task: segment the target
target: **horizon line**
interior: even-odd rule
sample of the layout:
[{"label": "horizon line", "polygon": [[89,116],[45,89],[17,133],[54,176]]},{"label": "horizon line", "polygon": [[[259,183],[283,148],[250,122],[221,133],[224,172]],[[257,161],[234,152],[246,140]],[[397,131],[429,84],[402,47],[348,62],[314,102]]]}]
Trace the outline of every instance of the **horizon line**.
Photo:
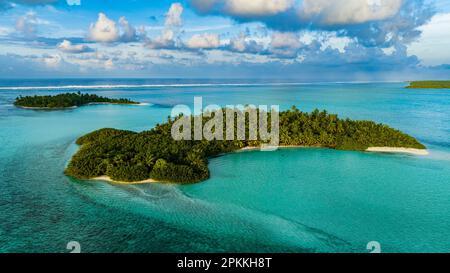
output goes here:
[{"label": "horizon line", "polygon": [[43,85],[37,86],[28,86],[24,85],[20,86],[0,86],[0,90],[22,90],[63,89],[107,89],[130,88],[152,88],[171,87],[175,88],[177,87],[181,88],[186,87],[202,87],[227,86],[231,87],[246,86],[285,86],[308,85],[333,84],[356,84],[387,83],[407,83],[407,81],[334,81],[332,82],[272,82],[250,83],[245,82],[239,83],[179,83],[157,84],[98,84],[88,85],[90,84],[82,85],[55,85],[47,86]]}]

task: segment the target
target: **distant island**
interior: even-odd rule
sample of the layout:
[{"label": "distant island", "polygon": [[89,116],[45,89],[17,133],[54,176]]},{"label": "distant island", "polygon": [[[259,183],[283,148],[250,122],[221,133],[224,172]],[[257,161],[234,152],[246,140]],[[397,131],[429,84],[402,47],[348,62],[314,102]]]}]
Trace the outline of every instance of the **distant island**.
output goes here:
[{"label": "distant island", "polygon": [[28,108],[35,109],[61,109],[73,107],[77,107],[89,104],[101,103],[118,104],[139,104],[139,103],[126,99],[114,99],[103,97],[93,94],[82,94],[79,92],[77,93],[70,93],[60,94],[52,96],[20,96],[15,100],[14,105],[18,107]]},{"label": "distant island", "polygon": [[[208,159],[215,156],[240,150],[260,147],[264,143],[260,141],[235,141],[215,140],[211,141],[187,140],[176,141],[172,138],[171,131],[172,126],[178,119],[169,119],[166,123],[158,125],[152,130],[139,133],[108,128],[95,131],[79,138],[76,143],[81,146],[78,152],[74,155],[65,171],[65,175],[84,180],[103,180],[127,183],[161,182],[188,183],[200,182],[209,178]],[[356,121],[348,119],[339,119],[337,115],[329,114],[325,111],[316,110],[311,113],[302,112],[293,106],[290,110],[280,112],[280,146],[289,147],[321,147],[342,150],[367,151],[370,147],[375,147],[372,151],[388,152],[392,149],[399,151],[414,151],[425,152],[425,146],[418,142],[415,138],[382,124],[378,124],[371,121]],[[203,117],[204,122],[211,119]]]},{"label": "distant island", "polygon": [[410,85],[405,88],[414,89],[450,89],[450,81],[413,81],[408,84]]}]

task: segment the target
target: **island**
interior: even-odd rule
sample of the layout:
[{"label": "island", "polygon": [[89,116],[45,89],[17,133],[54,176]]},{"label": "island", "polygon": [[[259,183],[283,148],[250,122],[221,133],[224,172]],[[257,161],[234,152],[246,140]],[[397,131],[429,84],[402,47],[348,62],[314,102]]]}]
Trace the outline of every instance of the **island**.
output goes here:
[{"label": "island", "polygon": [[[73,156],[64,173],[71,177],[82,180],[100,180],[131,183],[169,182],[174,183],[193,183],[202,181],[209,178],[208,160],[213,157],[246,149],[258,148],[265,143],[260,140],[253,141],[231,140],[174,140],[171,133],[172,125],[183,116],[174,119],[170,118],[166,123],[157,125],[154,129],[138,133],[137,132],[107,128],[95,131],[79,138],[76,143],[81,146],[77,153]],[[317,110],[310,113],[303,112],[293,106],[290,110],[279,112],[279,141],[281,147],[320,147],[340,150],[359,151],[366,151],[372,147],[387,147],[416,151],[426,151],[426,147],[414,138],[388,126],[370,121],[358,121],[347,119],[341,119],[336,115]],[[212,118],[203,117],[204,122]]]},{"label": "island", "polygon": [[126,99],[113,99],[100,96],[93,94],[83,94],[79,92],[77,93],[70,93],[60,94],[52,96],[49,95],[45,96],[20,96],[15,100],[14,105],[18,107],[33,109],[62,109],[66,108],[77,107],[90,104],[99,104],[103,103],[112,104],[139,104],[139,103]]},{"label": "island", "polygon": [[450,81],[413,81],[408,84],[410,85],[405,88],[412,89],[450,89]]}]

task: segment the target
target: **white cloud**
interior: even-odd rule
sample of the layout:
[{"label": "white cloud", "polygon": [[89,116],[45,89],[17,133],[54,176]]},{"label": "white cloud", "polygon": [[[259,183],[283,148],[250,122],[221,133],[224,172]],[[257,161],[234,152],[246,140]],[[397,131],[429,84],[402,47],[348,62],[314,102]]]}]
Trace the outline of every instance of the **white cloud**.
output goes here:
[{"label": "white cloud", "polygon": [[120,17],[119,22],[119,23],[121,30],[120,40],[124,42],[132,42],[137,40],[137,38],[136,29],[127,21],[125,17]]},{"label": "white cloud", "polygon": [[402,6],[403,0],[303,0],[300,16],[309,19],[319,18],[319,21],[324,24],[356,24],[379,20],[384,20],[397,14]]},{"label": "white cloud", "polygon": [[280,49],[278,48],[296,49],[300,47],[301,43],[299,38],[296,34],[288,32],[288,33],[279,32],[275,32],[272,34],[271,41],[271,47]]},{"label": "white cloud", "polygon": [[244,16],[259,16],[272,15],[287,11],[287,10],[293,6],[294,2],[293,0],[226,0],[225,6],[227,10],[230,14]]},{"label": "white cloud", "polygon": [[390,56],[394,54],[396,50],[395,47],[391,47],[387,48],[382,48],[383,53],[388,56]]},{"label": "white cloud", "polygon": [[15,27],[17,31],[21,33],[26,36],[34,36],[37,32],[37,27],[40,25],[48,25],[49,23],[48,21],[42,20],[38,18],[34,12],[29,12],[22,16],[21,16],[17,19]]},{"label": "white cloud", "polygon": [[54,68],[58,67],[62,60],[61,56],[56,54],[52,55],[49,55],[45,54],[47,55],[42,56],[41,60],[46,66],[50,68]]},{"label": "white cloud", "polygon": [[119,42],[133,42],[138,39],[136,29],[129,23],[125,17],[120,17],[118,25],[114,20],[110,19],[103,13],[99,13],[97,22],[91,24],[90,26],[88,38],[93,41],[105,43]]},{"label": "white cloud", "polygon": [[182,20],[183,6],[179,3],[173,3],[170,7],[168,13],[167,11],[166,16],[165,25],[168,27],[174,27],[181,26],[182,24]]},{"label": "white cloud", "polygon": [[99,13],[97,22],[91,24],[89,31],[89,38],[93,41],[106,43],[118,41],[119,37],[119,30],[117,27],[115,22],[107,17],[104,13]]},{"label": "white cloud", "polygon": [[285,12],[298,12],[299,16],[308,19],[320,18],[323,23],[330,24],[345,24],[362,23],[375,20],[383,20],[393,16],[398,13],[404,0],[305,0],[301,1],[291,0],[191,0],[190,2],[195,9],[202,13],[212,13],[217,12],[229,15],[243,18],[247,17],[251,18],[276,15]]},{"label": "white cloud", "polygon": [[243,33],[238,36],[230,40],[230,48],[235,51],[239,52],[243,52],[246,51],[247,47],[247,43],[245,33],[244,35]]},{"label": "white cloud", "polygon": [[64,52],[69,53],[80,53],[91,52],[94,50],[86,45],[75,45],[70,42],[71,41],[65,40],[58,45],[58,49]]},{"label": "white cloud", "polygon": [[220,39],[218,35],[216,34],[211,34],[205,33],[203,34],[198,34],[194,35],[187,41],[186,45],[188,48],[195,49],[211,49],[220,47]]},{"label": "white cloud", "polygon": [[255,54],[260,53],[264,50],[264,46],[262,43],[257,41],[253,38],[248,37],[247,33],[242,33],[236,37],[231,39],[229,43],[229,49],[234,52]]},{"label": "white cloud", "polygon": [[104,62],[104,67],[106,70],[110,70],[114,69],[115,66],[113,60],[111,59],[109,59]]},{"label": "white cloud", "polygon": [[165,26],[162,30],[160,35],[153,39],[148,40],[146,44],[147,47],[153,49],[173,49],[177,47],[178,39],[177,37],[179,33],[180,29],[178,27],[182,26],[182,22],[183,6],[179,3],[173,3],[166,14]]},{"label": "white cloud", "polygon": [[357,38],[358,42],[366,46],[376,46],[389,47],[396,43],[408,44],[419,36],[421,32],[416,29],[425,23],[434,15],[433,0],[295,0],[291,1],[283,0],[200,0],[188,0],[191,7],[201,15],[216,15],[233,18],[237,23],[247,23],[254,22],[261,23],[270,29],[283,32],[290,31],[310,30],[339,32],[339,36],[345,35],[351,38]]},{"label": "white cloud", "polygon": [[298,35],[294,33],[286,32],[274,32],[271,37],[271,39],[269,51],[273,57],[281,58],[286,59],[291,59],[292,62],[297,56],[300,48],[302,44]]},{"label": "white cloud", "polygon": [[321,44],[320,50],[326,50],[327,48],[336,49],[341,53],[345,53],[347,46],[353,42],[356,42],[356,40],[345,36],[339,36],[338,33],[334,32],[311,31],[306,33],[302,33],[300,40],[303,44],[308,45],[315,41]]},{"label": "white cloud", "polygon": [[241,16],[259,16],[274,15],[279,13],[284,12],[293,7],[295,0],[192,0],[190,1],[194,8],[201,12],[209,12],[215,9],[220,10],[230,15]]},{"label": "white cloud", "polygon": [[156,37],[156,38],[151,40],[147,42],[146,46],[152,49],[169,49],[174,48],[176,43],[175,38],[175,34],[172,30],[168,29],[166,29],[162,31],[161,35]]},{"label": "white cloud", "polygon": [[6,36],[11,34],[11,32],[12,34],[14,30],[12,28],[0,26],[0,36]]},{"label": "white cloud", "polygon": [[437,65],[450,63],[450,36],[448,35],[450,27],[450,13],[442,13],[434,16],[429,23],[419,28],[423,32],[421,38],[417,41],[411,44],[408,48],[408,54],[412,54],[418,56],[425,65]]},{"label": "white cloud", "polygon": [[239,36],[230,40],[230,48],[238,52],[244,52],[246,49],[247,48],[246,43],[246,37],[243,35],[239,35]]}]

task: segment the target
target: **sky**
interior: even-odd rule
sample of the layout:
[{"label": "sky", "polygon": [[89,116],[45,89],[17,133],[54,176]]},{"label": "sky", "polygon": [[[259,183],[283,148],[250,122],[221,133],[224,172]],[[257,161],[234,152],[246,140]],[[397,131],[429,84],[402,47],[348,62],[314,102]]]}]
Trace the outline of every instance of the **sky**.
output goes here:
[{"label": "sky", "polygon": [[0,78],[198,78],[293,79],[303,81],[394,81],[421,79],[450,79],[450,0],[178,0],[0,0]]}]

